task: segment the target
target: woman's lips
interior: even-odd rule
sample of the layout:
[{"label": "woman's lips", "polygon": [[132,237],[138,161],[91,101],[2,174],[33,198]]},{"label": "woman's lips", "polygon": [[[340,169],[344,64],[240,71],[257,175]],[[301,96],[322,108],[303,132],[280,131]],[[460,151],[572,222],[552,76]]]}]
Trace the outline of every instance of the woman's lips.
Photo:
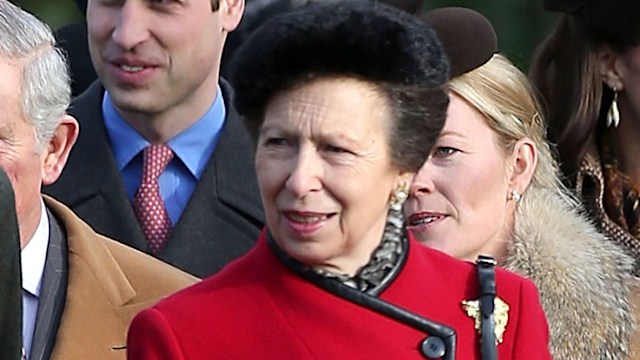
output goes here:
[{"label": "woman's lips", "polygon": [[446,215],[441,213],[421,212],[410,215],[407,220],[407,227],[416,230],[424,230],[432,227],[446,218]]},{"label": "woman's lips", "polygon": [[302,236],[309,236],[324,226],[336,213],[323,213],[311,212],[289,211],[282,211],[283,214],[290,229]]}]

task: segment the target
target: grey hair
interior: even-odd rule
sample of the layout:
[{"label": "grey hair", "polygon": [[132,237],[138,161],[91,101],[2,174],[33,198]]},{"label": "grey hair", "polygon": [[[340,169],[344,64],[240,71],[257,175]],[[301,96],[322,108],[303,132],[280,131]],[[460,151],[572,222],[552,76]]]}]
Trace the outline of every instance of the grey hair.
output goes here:
[{"label": "grey hair", "polygon": [[55,39],[50,28],[34,16],[6,0],[0,0],[0,57],[24,62],[21,91],[22,109],[24,114],[34,127],[38,143],[41,149],[50,140],[65,114],[71,99],[70,75],[64,54],[55,44]]}]

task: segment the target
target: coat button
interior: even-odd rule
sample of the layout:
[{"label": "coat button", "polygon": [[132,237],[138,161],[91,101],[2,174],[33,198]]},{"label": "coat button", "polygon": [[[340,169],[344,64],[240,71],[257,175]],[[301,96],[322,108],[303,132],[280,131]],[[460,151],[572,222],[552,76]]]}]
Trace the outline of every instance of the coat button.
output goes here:
[{"label": "coat button", "polygon": [[422,341],[420,349],[423,355],[430,359],[439,359],[445,355],[445,346],[444,341],[440,338],[435,336],[431,336]]}]

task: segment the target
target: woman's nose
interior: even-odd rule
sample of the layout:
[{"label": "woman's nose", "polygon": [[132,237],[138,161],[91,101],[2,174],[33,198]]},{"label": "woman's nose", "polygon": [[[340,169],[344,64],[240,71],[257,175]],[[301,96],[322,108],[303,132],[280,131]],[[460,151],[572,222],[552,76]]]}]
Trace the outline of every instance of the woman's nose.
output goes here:
[{"label": "woman's nose", "polygon": [[434,192],[435,186],[433,179],[427,167],[423,165],[423,168],[416,174],[410,187],[410,196],[415,197],[421,195],[429,194]]},{"label": "woman's nose", "polygon": [[322,160],[317,156],[313,150],[304,150],[299,153],[296,160],[290,175],[286,183],[287,188],[298,198],[301,198],[311,192],[320,190],[322,187]]}]

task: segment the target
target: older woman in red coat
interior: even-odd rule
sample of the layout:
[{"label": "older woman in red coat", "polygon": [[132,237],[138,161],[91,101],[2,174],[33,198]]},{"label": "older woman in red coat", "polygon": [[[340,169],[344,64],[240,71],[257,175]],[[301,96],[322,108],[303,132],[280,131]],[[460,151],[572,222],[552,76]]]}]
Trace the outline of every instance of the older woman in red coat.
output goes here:
[{"label": "older woman in red coat", "polygon": [[[444,123],[448,101],[444,85],[447,80],[447,61],[433,31],[412,16],[384,5],[358,0],[309,6],[269,22],[248,40],[237,56],[232,81],[237,89],[236,106],[257,138],[256,168],[268,223],[254,249],[216,275],[165,300],[138,315],[129,328],[128,359],[480,359],[498,355],[500,359],[549,359],[547,326],[534,284],[522,277],[490,266],[487,260],[477,267],[419,245],[405,230],[401,206],[414,173],[422,165]],[[493,345],[480,348],[480,328],[485,344]]]}]

